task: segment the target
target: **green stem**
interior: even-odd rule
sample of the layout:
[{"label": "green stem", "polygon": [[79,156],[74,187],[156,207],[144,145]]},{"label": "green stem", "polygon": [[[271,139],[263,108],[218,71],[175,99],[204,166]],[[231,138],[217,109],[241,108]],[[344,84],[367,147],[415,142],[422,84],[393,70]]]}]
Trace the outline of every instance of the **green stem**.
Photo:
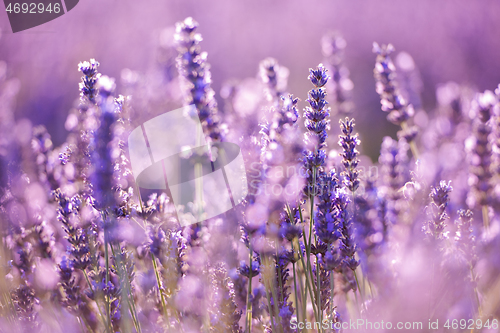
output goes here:
[{"label": "green stem", "polygon": [[487,205],[483,205],[482,208],[482,214],[484,227],[487,233],[488,231],[489,233],[489,223],[490,225],[489,216],[488,207]]},{"label": "green stem", "polygon": [[[104,326],[106,327],[106,331],[110,332],[109,331],[108,323],[105,319],[98,302],[97,301],[97,296],[96,298],[96,303],[98,310],[100,316]],[[85,270],[82,270],[84,274],[84,276],[90,289],[93,295],[94,294],[95,296],[95,292],[93,288],[91,283]]]},{"label": "green stem", "polygon": [[[317,289],[317,306],[319,318],[318,318],[320,323],[322,322],[322,318],[321,299],[321,285],[320,274],[319,261],[317,256],[316,258],[316,269]],[[322,327],[320,325],[319,332],[321,332],[322,331]]]},{"label": "green stem", "polygon": [[134,298],[131,294],[131,287],[129,279],[126,272],[126,268],[122,259],[120,251],[118,257],[116,254],[119,249],[116,252],[112,244],[111,247],[112,253],[118,265],[117,265],[122,282],[123,280],[125,285],[122,289],[122,298],[125,298],[127,303],[128,309],[132,319],[135,328],[138,333],[141,333],[141,329],[140,324],[137,319],[135,304]]},{"label": "green stem", "polygon": [[[311,302],[316,319],[317,315],[316,305],[314,301],[314,296],[313,296],[316,292],[314,287],[314,283],[310,283],[313,281],[313,276],[311,267],[309,259],[307,267],[301,250],[297,237],[292,241],[296,243],[297,251],[299,255],[306,280],[306,285],[304,291],[303,297],[304,317],[304,321],[306,318],[306,313],[305,308],[307,304],[307,290],[309,290],[309,294],[311,299]],[[308,245],[304,227],[303,228],[303,236],[305,244],[307,258],[311,257],[310,256],[308,251],[309,245]],[[302,212],[299,208],[299,212],[302,225],[304,225],[304,221],[303,219]],[[293,221],[293,217],[290,209],[288,206],[288,212],[290,220]]]},{"label": "green stem", "polygon": [[161,281],[155,257],[153,253],[151,253],[151,257],[156,277],[158,289],[160,296],[160,297],[162,304],[162,308],[165,319],[165,320],[167,322],[167,326],[170,330],[170,322],[168,314],[167,309],[165,298],[163,292],[162,293]]},{"label": "green stem", "polygon": [[[269,312],[272,329],[273,332],[276,332],[274,321],[271,311],[272,307],[271,306],[271,301],[270,303],[271,296],[269,290],[268,284],[266,280],[268,279],[264,277],[264,285],[266,293],[266,297],[268,305]],[[275,301],[274,303],[276,303]]]},{"label": "green stem", "polygon": [[300,322],[299,311],[298,293],[296,275],[296,268],[295,264],[298,259],[298,256],[294,249],[294,245],[292,241],[291,248],[292,246],[292,252],[294,255],[294,260],[292,263],[293,274],[294,288],[295,306],[297,314],[297,322]]},{"label": "green stem", "polygon": [[[478,309],[478,313],[480,318],[483,316],[482,313],[481,303],[480,303],[478,291],[476,285],[474,288],[475,299],[477,303]],[[475,276],[474,271],[472,265],[470,265],[470,269],[471,279],[473,282],[474,284],[475,280]]]},{"label": "green stem", "polygon": [[[415,140],[413,140],[409,142],[411,152],[416,161],[417,160],[419,159],[419,154],[418,149],[414,141]],[[401,125],[401,127],[403,131],[407,129],[408,127],[407,123],[406,122],[402,122]]]},{"label": "green stem", "polygon": [[333,320],[333,308],[334,290],[334,272],[332,269],[330,272],[330,304],[329,308],[330,312],[330,320]]},{"label": "green stem", "polygon": [[246,327],[245,331],[249,333],[251,333],[252,321],[252,305],[251,301],[252,287],[252,277],[253,279],[252,270],[253,253],[250,239],[250,235],[249,238],[249,268],[248,287],[247,296],[246,323]]},{"label": "green stem", "polygon": [[362,306],[365,310],[365,311],[367,310],[363,294],[361,291],[360,286],[357,275],[356,270],[353,270],[354,275],[356,282],[357,287],[361,298]]},{"label": "green stem", "polygon": [[[109,276],[109,266],[108,249],[108,245],[106,233],[106,226],[105,229],[105,234],[104,238],[105,242],[105,255],[106,275],[105,279],[106,283],[106,287],[110,281]],[[108,295],[104,295],[106,309],[106,313],[108,321],[108,323],[111,327],[110,305],[110,300]]]},{"label": "green stem", "polygon": [[[311,303],[314,311],[315,318],[317,318],[317,314],[316,305],[314,301],[314,295],[315,291],[312,286],[311,288],[311,282],[309,277],[310,275],[307,270],[305,262],[303,256],[299,250],[300,256],[300,258],[302,266],[306,280],[306,284],[304,292],[304,306],[307,302],[307,290],[309,290],[309,294],[311,299]],[[297,245],[297,247],[300,248],[298,244]],[[315,284],[313,283],[312,283],[313,286]],[[304,319],[306,318],[305,316]],[[297,242],[298,243],[298,239]]]}]

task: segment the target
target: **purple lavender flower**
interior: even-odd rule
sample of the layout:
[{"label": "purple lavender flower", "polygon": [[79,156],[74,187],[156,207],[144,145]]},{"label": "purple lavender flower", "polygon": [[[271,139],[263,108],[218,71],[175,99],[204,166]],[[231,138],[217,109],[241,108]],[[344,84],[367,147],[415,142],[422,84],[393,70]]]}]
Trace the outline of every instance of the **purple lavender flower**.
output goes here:
[{"label": "purple lavender flower", "polygon": [[261,136],[260,144],[261,148],[261,166],[265,169],[270,161],[277,158],[273,155],[280,155],[273,152],[283,150],[288,143],[289,132],[286,131],[293,129],[299,117],[297,109],[298,98],[294,98],[290,93],[288,96],[281,96],[281,101],[278,106],[272,107],[273,117],[271,122],[265,120],[259,124],[260,129],[259,133]]},{"label": "purple lavender flower", "polygon": [[459,210],[458,212],[459,218],[455,223],[457,227],[455,235],[455,240],[457,248],[466,261],[470,266],[474,267],[477,260],[476,241],[476,236],[474,235],[473,222],[473,213],[469,210]]},{"label": "purple lavender flower", "polygon": [[324,35],[321,41],[322,52],[327,61],[327,66],[331,72],[331,91],[335,101],[332,105],[335,114],[348,114],[352,112],[353,108],[353,103],[351,99],[351,91],[353,88],[353,84],[349,77],[349,71],[344,64],[344,51],[346,47],[346,41],[339,33],[333,32]]},{"label": "purple lavender flower", "polygon": [[402,196],[400,190],[403,186],[405,182],[405,170],[407,159],[408,146],[406,142],[401,139],[397,141],[389,137],[384,137],[381,147],[381,153],[379,158],[379,162],[381,166],[382,182],[382,186],[384,198],[388,203],[385,205],[386,215],[381,217],[383,220],[387,220],[394,224],[396,223],[402,205],[401,200]]},{"label": "purple lavender flower", "polygon": [[115,105],[113,100],[110,96],[110,91],[105,87],[101,87],[101,97],[103,100],[100,104],[101,114],[99,118],[100,125],[92,141],[92,152],[91,156],[92,166],[92,174],[91,178],[94,191],[93,195],[95,199],[94,203],[96,208],[102,211],[115,207],[117,203],[115,197],[114,167],[115,159],[113,156],[113,149],[112,142],[114,138],[113,131],[113,126],[116,120]]},{"label": "purple lavender flower", "polygon": [[329,78],[323,65],[321,64],[315,69],[310,69],[309,80],[316,87],[309,91],[309,97],[306,101],[310,104],[304,110],[305,126],[308,131],[305,135],[305,142],[311,142],[314,146],[313,150],[304,150],[302,159],[304,166],[308,171],[306,188],[304,194],[309,197],[317,194],[312,190],[316,187],[315,180],[318,172],[325,163],[326,158],[326,154],[323,148],[326,147],[327,130],[329,127],[329,108],[325,106],[329,103],[325,99],[326,95],[326,91],[324,87]]},{"label": "purple lavender flower", "polygon": [[472,185],[467,201],[470,207],[491,205],[492,201],[492,197],[491,193],[492,189],[491,179],[493,175],[492,170],[492,147],[490,141],[490,136],[492,132],[492,126],[491,121],[493,114],[493,109],[497,102],[495,95],[490,91],[485,91],[484,93],[478,94],[476,98],[473,102],[472,108],[474,117],[473,122],[473,136],[465,143],[470,155],[470,179],[469,181]]},{"label": "purple lavender flower", "polygon": [[54,247],[55,240],[53,234],[49,234],[46,221],[42,221],[36,225],[33,230],[36,235],[37,241],[37,247],[40,254],[42,258],[48,258],[53,259],[55,250]]},{"label": "purple lavender flower", "polygon": [[396,80],[396,68],[390,56],[395,50],[392,44],[379,46],[375,41],[373,44],[373,52],[377,54],[374,75],[376,82],[376,90],[381,99],[382,111],[388,112],[387,119],[391,122],[402,127],[402,130],[398,133],[398,137],[405,138],[408,142],[412,142],[418,133],[418,128],[415,126],[409,127],[405,124],[414,116],[414,111],[413,106],[406,101],[400,92]]},{"label": "purple lavender flower", "polygon": [[71,200],[58,189],[54,193],[55,199],[59,206],[58,209],[58,220],[63,224],[63,229],[67,234],[66,238],[70,244],[70,247],[67,252],[73,257],[71,267],[82,270],[85,270],[90,263],[91,259],[87,236],[84,229],[74,224],[76,220],[80,219],[76,209],[75,200]]},{"label": "purple lavender flower", "polygon": [[77,280],[73,274],[74,270],[72,261],[68,259],[64,256],[58,266],[60,279],[59,284],[63,291],[63,295],[61,295],[61,305],[65,307],[70,313],[81,317],[90,328],[95,330],[97,327],[97,323],[95,315],[92,312],[88,305],[82,297],[81,293],[81,289],[78,284]]},{"label": "purple lavender flower", "polygon": [[314,221],[315,232],[321,242],[327,245],[333,245],[337,239],[341,237],[340,225],[337,219],[337,212],[336,207],[332,199],[333,199],[334,194],[339,187],[339,182],[334,171],[333,170],[328,173],[321,173],[318,180],[319,190],[318,200],[316,213]]},{"label": "purple lavender flower", "polygon": [[214,141],[222,141],[223,133],[221,132],[219,116],[217,114],[217,105],[211,85],[211,79],[210,66],[207,62],[207,52],[201,52],[199,44],[202,40],[201,34],[197,33],[198,23],[189,17],[182,22],[177,23],[175,39],[178,47],[179,55],[177,59],[177,66],[179,73],[184,79],[186,87],[185,105],[195,104],[196,108],[206,136],[208,136]]},{"label": "purple lavender flower", "polygon": [[90,62],[86,61],[78,63],[78,70],[82,72],[84,75],[80,84],[81,98],[82,102],[88,101],[93,104],[97,103],[95,99],[98,93],[98,89],[96,86],[97,80],[100,78],[101,74],[97,72],[97,67],[101,64],[94,59],[90,59]]},{"label": "purple lavender flower", "polygon": [[354,258],[357,248],[354,235],[352,220],[348,212],[348,207],[350,200],[344,189],[338,189],[335,193],[333,200],[336,206],[338,223],[341,227],[340,252],[343,257],[343,264],[348,267],[353,271],[355,271],[360,262]]},{"label": "purple lavender flower", "polygon": [[302,228],[297,225],[297,221],[300,221],[300,207],[292,207],[291,210],[292,220],[287,211],[282,212],[280,216],[280,236],[285,239],[286,239],[291,243],[295,238],[300,239],[302,236]]},{"label": "purple lavender flower", "polygon": [[339,154],[343,157],[342,163],[346,171],[342,172],[342,176],[344,177],[344,185],[353,193],[356,191],[360,184],[359,175],[359,171],[357,168],[359,161],[357,157],[359,153],[356,147],[360,144],[357,134],[353,135],[352,134],[354,127],[354,119],[345,118],[345,121],[340,120],[342,135],[339,136],[339,144],[343,150],[343,152]]},{"label": "purple lavender flower", "polygon": [[430,195],[430,203],[427,207],[427,213],[430,219],[427,223],[424,230],[426,234],[432,237],[437,240],[442,239],[446,237],[444,230],[446,226],[446,220],[449,218],[446,212],[446,208],[449,202],[449,195],[452,189],[450,182],[441,181],[439,186],[432,188]]},{"label": "purple lavender flower", "polygon": [[329,124],[329,120],[326,118],[330,116],[329,109],[326,105],[329,103],[325,100],[326,94],[326,90],[322,87],[325,85],[329,78],[323,65],[321,64],[315,69],[310,69],[310,74],[308,78],[315,87],[315,88],[309,91],[309,97],[306,101],[310,104],[304,110],[305,126],[308,131],[306,139],[307,138],[314,141],[315,147],[315,154],[326,146],[327,131]]},{"label": "purple lavender flower", "polygon": [[[287,285],[289,277],[289,269],[286,268],[289,263],[285,256],[280,256],[275,263],[275,279],[273,284],[276,291],[276,301],[271,294],[269,302],[271,306],[268,310],[275,327],[281,326],[283,328],[283,332],[293,332],[290,327],[290,323],[294,310],[292,304],[289,300],[290,294],[290,287]],[[277,305],[278,313],[275,310],[275,304]]]},{"label": "purple lavender flower", "polygon": [[33,134],[32,145],[33,151],[36,155],[36,162],[38,170],[38,178],[41,183],[43,183],[47,190],[54,190],[60,186],[59,182],[55,173],[55,162],[52,158],[53,150],[54,149],[51,137],[44,125],[39,125],[33,129]]},{"label": "purple lavender flower", "polygon": [[227,275],[227,272],[222,265],[219,265],[213,269],[212,276],[215,292],[213,296],[213,301],[215,301],[216,306],[212,311],[211,332],[218,333],[239,333],[243,332],[239,324],[242,312],[236,308],[234,286],[231,280]]},{"label": "purple lavender flower", "polygon": [[494,112],[493,123],[493,132],[494,134],[492,138],[492,147],[493,159],[492,172],[498,177],[496,178],[500,177],[500,83],[498,87],[495,91],[497,102],[497,104],[493,111]]},{"label": "purple lavender flower", "polygon": [[[319,286],[320,292],[320,307],[321,311],[333,309],[334,305],[330,303],[331,299],[330,295],[331,291],[330,279],[332,278],[331,269],[327,269],[333,267],[326,267],[329,266],[325,263],[324,256],[320,254],[316,258],[317,264],[314,264],[312,269],[314,278],[314,282],[316,286]],[[318,304],[317,295],[315,295],[315,303]],[[318,268],[319,270],[319,284],[318,281]],[[329,264],[331,265],[332,261],[330,260]]]},{"label": "purple lavender flower", "polygon": [[35,305],[39,302],[36,297],[33,289],[26,285],[21,285],[12,292],[12,301],[15,307],[16,313],[22,326],[23,331],[36,332],[40,329],[40,323],[38,318],[38,314],[35,309]]},{"label": "purple lavender flower", "polygon": [[286,89],[287,80],[289,70],[285,67],[279,65],[277,60],[273,58],[266,58],[259,63],[259,74],[262,81],[266,86],[266,94],[269,101],[273,101],[277,105],[281,97],[284,93]]}]

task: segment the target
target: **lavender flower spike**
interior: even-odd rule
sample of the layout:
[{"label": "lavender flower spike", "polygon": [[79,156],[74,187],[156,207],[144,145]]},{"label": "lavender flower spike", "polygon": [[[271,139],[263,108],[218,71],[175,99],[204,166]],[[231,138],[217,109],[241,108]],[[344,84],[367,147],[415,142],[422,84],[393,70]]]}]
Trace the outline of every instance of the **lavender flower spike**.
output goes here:
[{"label": "lavender flower spike", "polygon": [[[408,127],[406,123],[414,116],[414,107],[405,100],[399,90],[396,80],[396,68],[390,56],[396,50],[391,44],[379,46],[375,41],[373,44],[373,52],[377,54],[374,71],[374,75],[376,82],[376,92],[380,95],[382,111],[388,112],[387,120],[395,124],[401,126],[402,129],[397,136],[405,138],[410,144],[418,133],[418,128],[415,126]],[[416,155],[416,149],[413,154]]]},{"label": "lavender flower spike", "polygon": [[100,104],[101,110],[100,121],[100,125],[94,138],[92,145],[94,149],[91,155],[93,168],[92,181],[94,188],[95,205],[100,210],[105,210],[109,208],[113,208],[116,204],[114,187],[115,183],[113,178],[114,172],[114,162],[112,142],[114,138],[113,127],[117,118],[115,111],[116,106],[111,95],[113,88],[112,80],[107,77],[103,77],[98,81],[101,87],[100,96],[103,100]]},{"label": "lavender flower spike", "polygon": [[339,183],[335,173],[332,171],[327,174],[325,173],[320,174],[319,183],[320,185],[318,198],[319,202],[317,205],[318,209],[317,209],[314,221],[315,232],[321,242],[325,243],[327,245],[333,245],[337,239],[341,238],[341,233],[339,224],[336,218],[337,216],[336,206],[332,200],[332,195],[339,187]]},{"label": "lavender flower spike", "polygon": [[286,89],[288,74],[289,76],[289,71],[285,66],[280,66],[277,60],[270,57],[263,60],[259,63],[259,74],[263,83],[266,85],[266,91],[267,97],[269,101],[273,101],[277,104],[279,101],[281,95],[283,95]]},{"label": "lavender flower spike", "polygon": [[306,196],[314,195],[314,189],[316,185],[314,180],[318,170],[320,171],[325,162],[326,154],[323,148],[326,147],[327,129],[329,129],[329,122],[330,108],[326,106],[329,103],[325,100],[326,94],[326,89],[322,87],[327,83],[329,77],[326,73],[327,71],[323,65],[320,63],[316,69],[310,69],[309,81],[316,87],[309,91],[309,97],[306,101],[310,104],[304,110],[305,126],[308,131],[305,135],[305,141],[314,143],[313,150],[304,151],[302,160],[308,173],[308,180],[304,191]]},{"label": "lavender flower spike", "polygon": [[209,136],[214,141],[221,141],[222,135],[219,123],[219,118],[217,114],[217,104],[214,97],[215,93],[211,87],[211,79],[210,66],[207,61],[207,52],[201,52],[199,44],[202,40],[201,34],[195,32],[199,24],[190,17],[181,22],[177,23],[175,38],[179,54],[177,60],[177,68],[186,85],[186,90],[185,105],[195,104],[199,117],[202,124],[205,135]]},{"label": "lavender flower spike", "polygon": [[335,114],[347,114],[351,113],[353,109],[353,105],[351,93],[353,87],[353,83],[349,77],[349,71],[344,62],[344,51],[347,44],[345,39],[338,32],[331,32],[325,35],[324,35],[321,41],[323,55],[327,60],[328,66],[331,71],[332,83],[332,91],[335,101],[332,108]]},{"label": "lavender flower spike", "polygon": [[357,248],[354,238],[354,232],[351,218],[348,213],[348,205],[350,201],[344,189],[338,189],[335,193],[333,200],[336,206],[336,210],[338,222],[341,227],[341,235],[340,251],[343,258],[343,264],[354,272],[359,265],[359,261],[355,259],[355,255]]},{"label": "lavender flower spike", "polygon": [[353,135],[352,134],[355,125],[353,119],[346,118],[345,121],[340,120],[342,135],[339,136],[340,139],[338,143],[343,148],[343,152],[339,155],[343,157],[342,163],[346,170],[342,174],[344,177],[344,184],[353,194],[360,185],[359,174],[360,171],[357,168],[359,161],[357,157],[359,153],[356,148],[360,143],[360,141],[357,134]]},{"label": "lavender flower spike", "polygon": [[326,95],[326,91],[323,87],[328,81],[329,77],[326,73],[325,67],[321,64],[314,70],[310,68],[310,74],[308,78],[315,87],[315,88],[309,91],[309,97],[306,101],[310,104],[305,109],[304,115],[306,119],[305,122],[305,126],[309,132],[308,137],[312,136],[316,138],[316,150],[315,155],[318,154],[318,150],[320,150],[326,146],[325,142],[327,137],[326,131],[329,125],[329,121],[327,118],[330,114],[330,109],[325,106],[329,103],[325,99]]},{"label": "lavender flower spike", "polygon": [[96,86],[97,80],[100,78],[101,74],[97,72],[97,67],[101,64],[94,59],[90,59],[90,62],[86,61],[79,63],[78,68],[84,75],[82,78],[82,82],[79,84],[81,93],[81,100],[83,101],[87,100],[94,104],[96,103],[95,98],[98,94],[98,90]]},{"label": "lavender flower spike", "polygon": [[471,163],[470,168],[470,177],[469,182],[472,186],[467,202],[470,207],[475,207],[476,205],[485,206],[490,205],[492,196],[491,194],[492,188],[491,180],[492,176],[492,147],[489,140],[492,132],[491,119],[493,115],[493,109],[497,101],[496,97],[492,92],[488,90],[477,96],[472,105],[473,117],[473,136],[466,141],[466,147],[469,150]]},{"label": "lavender flower spike", "polygon": [[449,202],[449,193],[453,190],[449,182],[441,181],[439,185],[431,190],[430,197],[431,202],[427,208],[427,212],[430,218],[424,230],[428,235],[432,236],[436,239],[442,239],[446,238],[446,234],[444,232],[446,225],[445,221],[449,218],[446,212],[446,208]]}]

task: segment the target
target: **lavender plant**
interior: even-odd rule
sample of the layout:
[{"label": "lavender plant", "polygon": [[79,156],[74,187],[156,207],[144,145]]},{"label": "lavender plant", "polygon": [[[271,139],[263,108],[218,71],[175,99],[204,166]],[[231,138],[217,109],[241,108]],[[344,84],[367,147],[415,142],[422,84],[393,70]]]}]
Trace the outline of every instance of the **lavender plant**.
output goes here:
[{"label": "lavender plant", "polygon": [[[500,314],[498,252],[500,248],[498,206],[500,146],[500,88],[477,95],[470,103],[471,90],[452,82],[438,88],[438,107],[427,115],[429,127],[418,129],[412,105],[404,96],[419,94],[406,84],[398,85],[391,46],[374,44],[376,89],[389,121],[401,127],[397,140],[385,136],[377,163],[372,165],[355,130],[354,89],[344,62],[345,38],[329,34],[321,41],[326,62],[309,71],[308,81],[313,85],[305,102],[303,127],[298,123],[300,101],[286,89],[289,70],[270,57],[259,63],[259,79],[235,81],[227,98],[244,91],[255,112],[241,112],[242,104],[219,113],[206,53],[201,51],[197,22],[190,18],[178,23],[175,35],[178,81],[169,62],[167,78],[157,85],[165,96],[184,95],[172,102],[195,106],[204,132],[211,142],[238,138],[248,170],[256,173],[257,191],[230,211],[197,224],[181,227],[169,191],[147,191],[136,186],[127,154],[127,139],[133,123],[151,115],[137,106],[154,105],[154,96],[139,96],[137,105],[134,94],[141,95],[130,70],[124,72],[124,87],[133,97],[118,95],[114,79],[99,73],[97,60],[81,62],[77,69],[83,73],[75,106],[66,118],[67,140],[56,148],[48,129],[14,117],[14,83],[0,70],[0,330],[12,332],[262,332],[340,332],[350,321],[421,322],[437,320],[453,329],[453,320],[473,322],[477,331],[496,331]],[[347,115],[338,128],[330,128],[330,114]],[[327,147],[327,137],[339,135],[338,148]],[[449,149],[459,153],[454,161],[440,156]],[[376,167],[381,173],[366,178],[366,166]],[[327,102],[327,91],[331,92],[333,112]],[[466,155],[471,168],[462,167]],[[407,154],[411,148],[415,164]],[[304,143],[296,139],[304,133]]]}]

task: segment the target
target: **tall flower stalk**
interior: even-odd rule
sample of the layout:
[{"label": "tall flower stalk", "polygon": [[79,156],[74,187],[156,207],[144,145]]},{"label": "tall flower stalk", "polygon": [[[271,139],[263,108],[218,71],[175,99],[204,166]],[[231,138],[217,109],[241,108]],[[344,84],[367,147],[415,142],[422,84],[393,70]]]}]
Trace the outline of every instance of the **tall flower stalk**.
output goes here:
[{"label": "tall flower stalk", "polygon": [[409,121],[411,121],[415,112],[413,106],[406,101],[400,92],[396,79],[396,68],[391,58],[391,54],[396,50],[391,44],[379,46],[375,41],[373,47],[373,52],[377,54],[374,71],[374,75],[376,82],[376,91],[380,96],[382,112],[388,112],[387,119],[394,124],[401,127],[401,131],[398,132],[398,136],[405,139],[410,144],[411,150],[415,159],[419,158],[417,147],[414,140],[418,133],[418,127],[409,125]]},{"label": "tall flower stalk", "polygon": [[[321,64],[315,69],[310,69],[309,79],[315,88],[309,91],[308,105],[304,110],[305,126],[308,131],[305,135],[305,141],[312,146],[312,149],[304,152],[303,162],[308,174],[305,194],[309,200],[310,204],[310,215],[308,239],[305,243],[306,248],[307,266],[306,270],[311,274],[310,279],[309,289],[313,294],[318,295],[319,286],[313,287],[314,278],[310,260],[314,219],[314,199],[316,195],[318,177],[319,173],[323,172],[323,167],[325,163],[326,155],[324,148],[326,147],[327,131],[329,127],[329,120],[330,110],[327,106],[325,85],[329,79],[326,68]],[[320,309],[316,306],[317,319],[321,321]],[[307,293],[303,296],[307,300]],[[310,300],[314,300],[313,296]]]},{"label": "tall flower stalk", "polygon": [[482,208],[483,223],[486,230],[488,230],[490,222],[489,209],[492,205],[492,192],[493,188],[491,182],[493,176],[492,157],[492,146],[490,140],[492,136],[492,130],[493,110],[497,102],[496,96],[490,91],[485,91],[484,93],[478,94],[476,98],[473,102],[472,108],[474,117],[473,122],[473,134],[470,138],[466,147],[469,151],[470,159],[470,181],[472,185],[468,200],[469,207],[476,207],[478,206]]},{"label": "tall flower stalk", "polygon": [[207,52],[202,52],[199,44],[202,40],[202,36],[197,31],[198,23],[190,17],[181,22],[177,23],[176,28],[175,40],[178,48],[177,68],[185,86],[185,105],[194,104],[203,127],[204,134],[216,142],[222,140],[223,136],[220,126],[220,120],[217,111],[217,103],[214,97],[215,93],[211,87],[211,77],[210,66],[207,61]]}]

